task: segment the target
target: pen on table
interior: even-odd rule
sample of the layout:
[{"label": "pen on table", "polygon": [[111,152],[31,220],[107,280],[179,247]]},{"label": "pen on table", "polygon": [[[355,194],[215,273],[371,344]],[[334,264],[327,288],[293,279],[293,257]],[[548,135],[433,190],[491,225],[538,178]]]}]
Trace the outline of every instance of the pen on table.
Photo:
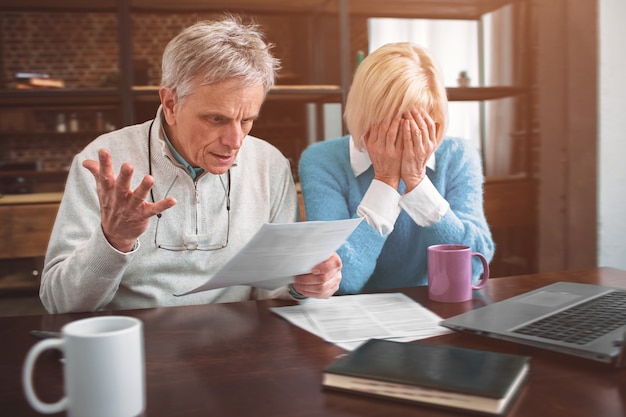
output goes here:
[{"label": "pen on table", "polygon": [[51,331],[37,330],[33,330],[29,333],[34,337],[35,337],[39,339],[56,338],[61,338],[63,333]]}]

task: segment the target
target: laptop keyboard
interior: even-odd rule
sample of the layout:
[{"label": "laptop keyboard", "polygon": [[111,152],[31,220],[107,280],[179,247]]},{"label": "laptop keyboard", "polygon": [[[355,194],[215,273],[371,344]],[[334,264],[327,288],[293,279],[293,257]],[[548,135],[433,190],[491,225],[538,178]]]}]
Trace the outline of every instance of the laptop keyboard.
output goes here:
[{"label": "laptop keyboard", "polygon": [[517,333],[581,345],[588,343],[621,326],[626,325],[626,291],[615,291],[603,295],[594,299],[529,324],[513,331]]}]

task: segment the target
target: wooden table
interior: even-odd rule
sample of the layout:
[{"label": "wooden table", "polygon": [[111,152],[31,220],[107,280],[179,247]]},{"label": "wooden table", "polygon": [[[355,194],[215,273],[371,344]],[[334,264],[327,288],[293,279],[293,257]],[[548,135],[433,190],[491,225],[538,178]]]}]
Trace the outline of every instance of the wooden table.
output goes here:
[{"label": "wooden table", "polygon": [[[147,416],[228,416],[280,417],[333,416],[444,416],[467,415],[418,405],[321,390],[322,369],[344,350],[292,325],[267,309],[271,306],[288,305],[288,301],[266,301],[148,309],[117,312],[10,317],[0,319],[0,415],[14,417],[39,415],[25,401],[21,386],[21,370],[26,351],[37,341],[28,334],[31,329],[58,330],[67,322],[96,314],[124,314],[141,318],[145,325],[147,389]],[[532,359],[529,380],[506,416],[622,417],[626,414],[626,369],[617,370],[602,364],[539,349],[460,333],[455,333],[428,339],[428,343],[447,344],[529,355]],[[572,281],[626,287],[626,271],[609,268],[539,274],[492,279],[477,300],[456,304],[441,304],[428,301],[425,287],[405,289],[406,293],[443,317],[449,317],[488,302],[503,299],[557,281]],[[57,400],[62,392],[62,366],[53,351],[39,359],[36,376],[38,393],[47,401]]]}]

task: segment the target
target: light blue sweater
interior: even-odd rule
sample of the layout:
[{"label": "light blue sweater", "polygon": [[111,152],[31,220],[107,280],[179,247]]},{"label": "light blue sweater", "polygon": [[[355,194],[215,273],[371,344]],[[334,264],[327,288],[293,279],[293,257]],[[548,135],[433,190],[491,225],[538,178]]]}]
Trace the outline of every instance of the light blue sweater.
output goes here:
[{"label": "light blue sweater", "polygon": [[[436,151],[436,170],[427,169],[427,175],[438,191],[450,203],[450,209],[438,223],[429,227],[418,226],[405,211],[401,212],[390,235],[382,236],[363,221],[338,251],[343,263],[342,278],[339,293],[358,293],[362,291],[407,287],[427,284],[427,249],[430,245],[452,243],[468,245],[474,251],[482,253],[490,263],[494,252],[494,243],[483,211],[483,185],[484,179],[480,157],[477,151],[467,140],[446,137]],[[374,176],[373,166],[356,178],[350,165],[349,136],[313,144],[304,151],[299,162],[299,174],[305,206],[307,220],[334,220],[358,217],[356,211]],[[482,267],[478,259],[474,258],[474,281],[482,274]],[[400,183],[400,193],[404,192],[404,184]]]}]

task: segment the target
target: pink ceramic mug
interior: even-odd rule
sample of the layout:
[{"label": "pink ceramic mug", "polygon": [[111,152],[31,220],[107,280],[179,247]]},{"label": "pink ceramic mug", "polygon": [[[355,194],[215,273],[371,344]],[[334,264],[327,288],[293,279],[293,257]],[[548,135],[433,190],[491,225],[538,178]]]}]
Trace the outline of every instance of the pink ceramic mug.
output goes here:
[{"label": "pink ceramic mug", "polygon": [[[430,300],[441,302],[464,302],[472,299],[472,290],[480,289],[485,286],[489,277],[489,269],[487,260],[481,253],[473,252],[469,246],[453,244],[441,244],[428,247],[428,291]],[[472,259],[475,255],[481,260],[484,270],[482,278],[476,285],[472,285]]]}]

